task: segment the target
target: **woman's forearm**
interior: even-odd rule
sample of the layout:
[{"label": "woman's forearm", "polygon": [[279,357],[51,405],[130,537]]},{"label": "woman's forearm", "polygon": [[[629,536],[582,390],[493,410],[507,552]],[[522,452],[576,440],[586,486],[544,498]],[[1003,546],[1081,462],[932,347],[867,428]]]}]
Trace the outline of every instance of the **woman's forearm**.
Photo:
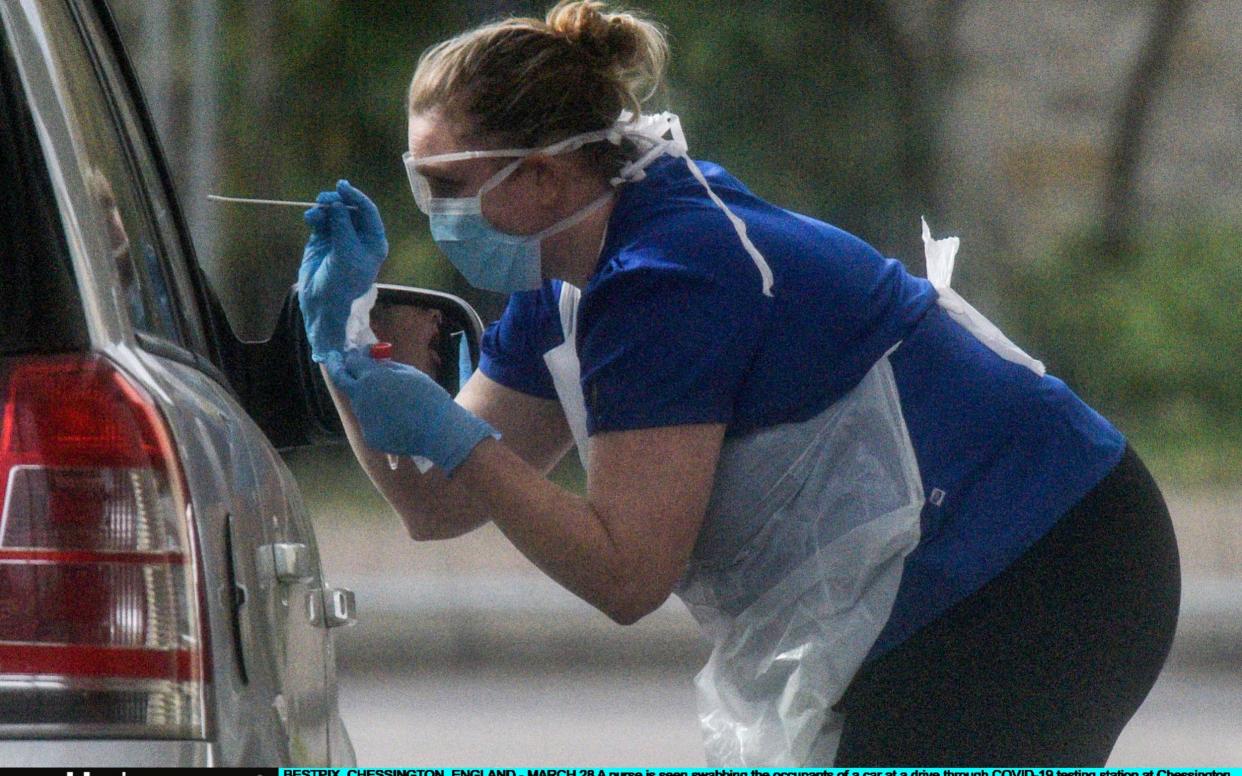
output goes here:
[{"label": "woman's forearm", "polygon": [[410,461],[395,472],[389,469],[386,455],[367,446],[347,398],[331,388],[354,452],[373,481],[394,507],[415,539],[449,538],[466,532],[491,519],[521,553],[547,574],[622,625],[634,622],[663,603],[684,571],[707,506],[724,429],[724,424],[698,424],[607,433],[592,438],[591,461],[595,469],[585,498],[550,482],[540,471],[507,444],[485,436],[454,469],[450,479],[437,469],[420,476]]},{"label": "woman's forearm", "polygon": [[631,624],[660,606],[671,592],[672,580],[660,580],[661,574],[647,573],[651,558],[660,554],[625,534],[589,500],[552,483],[501,442],[488,439],[479,444],[454,474],[454,479],[476,494],[484,510],[519,551],[550,577],[621,624]]},{"label": "woman's forearm", "polygon": [[619,622],[630,623],[660,604],[668,591],[648,606],[638,603],[647,598],[634,588],[633,565],[625,563],[605,524],[584,499],[554,484],[501,442],[486,439],[448,479],[437,467],[421,476],[410,459],[404,456],[397,471],[390,469],[386,454],[367,446],[346,396],[336,389],[324,369],[324,375],[354,454],[377,488],[402,519],[412,537],[418,540],[445,539],[461,535],[488,521],[495,514],[498,527],[529,560],[554,579]]},{"label": "woman's forearm", "polygon": [[366,444],[347,397],[337,390],[326,371],[321,367],[324,379],[342,422],[349,443],[358,461],[372,482],[401,518],[411,536],[417,540],[447,539],[467,533],[488,521],[483,505],[455,480],[448,478],[436,467],[421,475],[409,456],[401,456],[396,471],[390,467],[387,454],[373,449]]}]

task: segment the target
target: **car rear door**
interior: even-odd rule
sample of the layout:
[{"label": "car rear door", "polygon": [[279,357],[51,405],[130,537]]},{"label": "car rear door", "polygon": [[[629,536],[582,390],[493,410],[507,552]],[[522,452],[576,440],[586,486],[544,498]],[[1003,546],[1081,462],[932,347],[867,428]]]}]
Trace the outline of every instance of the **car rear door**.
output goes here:
[{"label": "car rear door", "polygon": [[[339,723],[333,691],[330,641],[321,572],[309,522],[287,469],[237,401],[220,369],[222,333],[214,331],[211,311],[151,142],[148,125],[134,103],[113,34],[93,3],[29,1],[2,4],[5,31],[39,140],[77,285],[89,348],[154,405],[175,446],[176,464],[184,481],[187,543],[193,545],[198,600],[185,606],[201,611],[201,632],[182,634],[203,652],[207,674],[200,697],[202,719],[189,737],[203,740],[162,757],[186,764],[328,763],[353,761],[345,739],[336,753],[329,751],[329,732]],[[133,738],[162,736],[161,731],[139,727],[128,731]]]}]

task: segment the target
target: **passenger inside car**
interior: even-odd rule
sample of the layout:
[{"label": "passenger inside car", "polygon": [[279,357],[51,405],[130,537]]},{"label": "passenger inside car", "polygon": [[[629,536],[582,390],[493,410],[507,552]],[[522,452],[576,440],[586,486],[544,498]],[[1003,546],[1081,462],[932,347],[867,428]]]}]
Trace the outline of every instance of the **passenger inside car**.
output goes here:
[{"label": "passenger inside car", "polygon": [[444,317],[442,312],[434,308],[405,304],[386,304],[381,302],[376,304],[371,313],[371,328],[379,340],[393,343],[393,360],[413,366],[433,377],[437,376],[443,361],[442,351],[446,335],[443,331]]}]

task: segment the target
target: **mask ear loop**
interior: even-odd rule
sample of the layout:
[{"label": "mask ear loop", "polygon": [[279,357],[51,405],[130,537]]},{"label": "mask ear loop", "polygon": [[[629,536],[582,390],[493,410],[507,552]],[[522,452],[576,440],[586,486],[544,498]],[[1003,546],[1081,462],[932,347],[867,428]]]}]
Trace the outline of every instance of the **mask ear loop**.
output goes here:
[{"label": "mask ear loop", "polygon": [[[502,168],[481,185],[479,191],[472,199],[478,199],[481,213],[481,199],[484,194],[497,186],[526,160],[532,156],[541,154],[551,156],[572,151],[588,143],[607,139],[611,130],[605,130],[569,138],[541,149],[530,150],[523,156]],[[583,208],[564,220],[534,234],[526,236],[525,240],[538,241],[576,225],[600,208],[614,195],[615,191],[609,190]]]},{"label": "mask ear loop", "polygon": [[610,183],[615,187],[627,182],[635,182],[643,180],[646,176],[645,168],[651,164],[654,160],[668,152],[671,144],[666,142],[654,145],[641,157],[627,164],[618,172],[618,176],[611,179]]},{"label": "mask ear loop", "polygon": [[574,226],[582,221],[601,207],[614,196],[614,191],[609,190],[583,208],[559,223],[555,224],[540,232],[528,237],[533,240],[540,240]]}]

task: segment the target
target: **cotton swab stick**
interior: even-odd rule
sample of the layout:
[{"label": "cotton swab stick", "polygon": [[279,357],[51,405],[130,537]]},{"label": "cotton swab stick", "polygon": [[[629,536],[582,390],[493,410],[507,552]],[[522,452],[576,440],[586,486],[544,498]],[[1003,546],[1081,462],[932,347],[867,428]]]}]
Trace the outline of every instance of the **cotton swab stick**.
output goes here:
[{"label": "cotton swab stick", "polygon": [[[304,208],[325,206],[315,202],[293,201],[236,197],[232,197],[210,194],[206,197],[213,201],[232,203],[294,207],[302,207]],[[346,206],[348,209],[357,210],[357,206]]]}]

